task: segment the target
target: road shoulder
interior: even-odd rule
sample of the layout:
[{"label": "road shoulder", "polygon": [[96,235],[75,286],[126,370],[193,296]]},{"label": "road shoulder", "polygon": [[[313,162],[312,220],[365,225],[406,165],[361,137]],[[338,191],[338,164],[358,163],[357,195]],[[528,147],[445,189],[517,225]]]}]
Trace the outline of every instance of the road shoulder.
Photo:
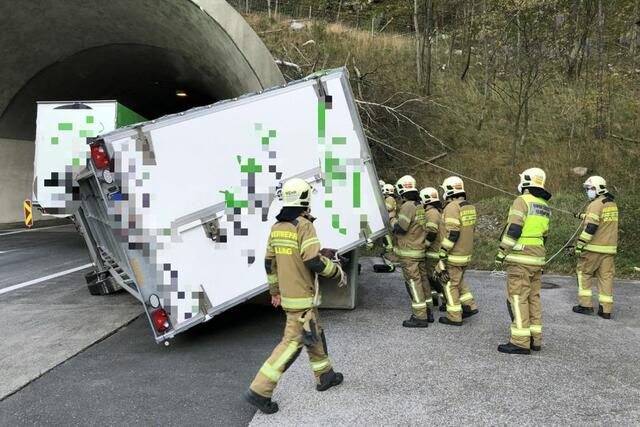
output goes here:
[{"label": "road shoulder", "polygon": [[112,296],[90,296],[83,277],[84,272],[79,272],[0,295],[0,343],[0,401],[32,381],[130,322],[142,313],[141,304],[128,294],[123,292]]}]

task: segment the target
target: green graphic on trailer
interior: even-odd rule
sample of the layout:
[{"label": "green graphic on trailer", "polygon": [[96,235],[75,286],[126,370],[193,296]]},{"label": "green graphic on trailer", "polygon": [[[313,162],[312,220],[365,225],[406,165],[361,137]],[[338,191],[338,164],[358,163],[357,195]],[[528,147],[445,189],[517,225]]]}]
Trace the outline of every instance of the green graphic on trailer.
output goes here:
[{"label": "green graphic on trailer", "polygon": [[[248,209],[250,214],[257,209],[262,209],[262,220],[266,222],[269,208],[277,188],[270,188],[268,193],[256,193],[256,174],[265,173],[274,173],[276,180],[280,180],[282,172],[278,171],[275,163],[276,151],[271,151],[271,144],[277,137],[277,131],[273,129],[263,130],[263,123],[254,123],[254,130],[262,148],[262,152],[268,152],[268,159],[273,159],[273,163],[266,166],[258,163],[256,158],[251,157],[243,159],[241,155],[236,155],[236,160],[242,173],[241,188],[233,190],[221,190],[220,193],[224,194],[225,212],[228,221],[233,224],[233,235],[243,236],[248,234],[248,229],[243,226],[241,209]],[[343,136],[331,137],[331,144],[326,144],[326,111],[332,107],[327,101],[327,97],[321,97],[318,102],[317,117],[317,129],[318,143],[324,147],[324,155],[322,173],[324,180],[324,188],[326,197],[325,208],[333,209],[334,204],[331,198],[334,193],[335,187],[346,187],[350,182],[352,197],[352,208],[361,208],[361,164],[359,159],[350,162],[333,155],[332,146],[343,146],[347,144],[347,138]],[[341,225],[340,213],[331,213],[331,222],[332,228],[342,235],[347,235],[347,228]],[[360,236],[366,237],[367,230],[370,230],[366,214],[360,214]],[[226,236],[230,230],[221,230],[225,238],[220,241],[226,243]],[[353,171],[348,174],[347,165],[353,166]],[[246,190],[247,198],[238,195]],[[252,256],[248,254],[249,263],[253,263]]]},{"label": "green graphic on trailer", "polygon": [[[282,178],[282,172],[278,170],[276,163],[277,154],[271,144],[277,136],[276,130],[270,128],[264,133],[262,123],[254,123],[254,130],[262,150],[266,154],[264,162],[260,162],[254,157],[243,159],[241,155],[237,155],[236,158],[241,174],[240,188],[220,191],[224,196],[226,220],[233,226],[232,235],[237,236],[249,236],[249,231],[243,222],[244,213],[253,214],[260,210],[262,222],[267,222],[269,208],[275,196],[277,188],[271,185],[266,192],[258,192],[256,185],[257,174],[272,173],[275,177],[275,183]],[[255,249],[248,249],[241,254],[247,258],[247,262],[250,266],[255,260]],[[219,243],[226,243],[231,230],[221,228]],[[239,196],[246,191],[247,197]]]},{"label": "green graphic on trailer", "polygon": [[[333,208],[333,202],[330,195],[334,194],[334,188],[336,185],[340,187],[345,187],[348,182],[347,164],[353,165],[354,169],[360,169],[360,165],[355,162],[349,162],[344,159],[334,157],[332,149],[333,146],[347,145],[347,138],[343,136],[331,137],[331,144],[327,144],[326,137],[326,118],[327,110],[331,108],[331,98],[327,96],[321,96],[318,101],[317,116],[317,128],[318,144],[324,147],[324,164],[323,171],[325,193],[327,197],[325,201],[325,208]],[[355,170],[351,174],[352,196],[352,208],[361,208],[361,171]],[[331,213],[331,226],[341,234],[346,235],[347,229],[341,226],[340,214]],[[362,214],[360,220],[361,235],[367,233],[363,231],[369,228],[366,214]]]}]

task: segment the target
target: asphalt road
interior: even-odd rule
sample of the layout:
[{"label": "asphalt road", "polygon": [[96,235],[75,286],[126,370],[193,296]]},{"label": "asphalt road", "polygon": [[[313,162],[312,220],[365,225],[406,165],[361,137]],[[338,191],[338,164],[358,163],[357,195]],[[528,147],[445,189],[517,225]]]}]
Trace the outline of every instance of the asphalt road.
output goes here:
[{"label": "asphalt road", "polygon": [[[146,317],[142,316],[50,370],[17,392],[0,401],[0,426],[44,425],[163,425],[174,426],[247,425],[256,411],[242,400],[242,393],[251,381],[257,370],[279,340],[284,321],[282,312],[268,306],[245,304],[228,311],[206,323],[181,334],[166,347],[154,343]],[[112,297],[91,297],[86,291],[82,272],[78,272],[6,293],[0,297],[7,310],[13,310],[32,326],[21,328],[19,320],[11,328],[0,331],[3,342],[40,342],[39,336],[49,328],[66,327],[74,336],[47,345],[47,349],[59,351],[94,322],[101,322],[104,309],[116,310]],[[26,281],[36,279],[90,262],[83,240],[72,225],[14,234],[0,233],[0,289]],[[35,346],[33,358],[48,351]],[[91,310],[90,306],[104,300],[104,306]],[[123,311],[130,312],[130,308],[122,307]]]},{"label": "asphalt road", "polygon": [[247,426],[256,411],[242,400],[242,394],[264,360],[279,340],[284,321],[282,313],[266,306],[243,305],[229,311],[207,323],[180,334],[168,348],[154,343],[150,332],[147,318],[141,317],[111,336],[75,356],[0,403],[0,425],[7,426],[39,425],[92,426],[151,425],[180,426]]},{"label": "asphalt road", "polygon": [[[345,384],[325,394],[315,391],[308,364],[302,356],[283,377],[275,396],[282,410],[274,416],[258,415],[240,396],[281,335],[283,313],[267,306],[242,305],[176,337],[168,348],[154,343],[146,318],[140,317],[60,364],[0,402],[0,426],[158,425],[179,426],[296,425],[419,424],[462,425],[584,425],[585,421],[597,424],[636,425],[640,422],[637,356],[640,351],[637,282],[617,282],[614,320],[572,314],[570,308],[575,302],[575,283],[573,278],[547,277],[543,298],[545,338],[542,352],[527,356],[510,356],[497,353],[495,345],[506,340],[509,324],[504,303],[504,280],[478,271],[467,275],[481,312],[460,329],[434,324],[426,330],[407,330],[399,325],[410,311],[400,272],[385,275],[371,273],[371,260],[364,259],[358,308],[353,311],[322,311],[333,366],[345,373]],[[70,316],[86,330],[104,319],[96,309],[78,307],[86,303],[81,273],[74,274],[7,293],[0,298],[6,311],[13,309],[28,322],[43,321],[46,327],[21,328],[20,323],[0,329],[0,343],[38,342],[56,323],[47,324],[47,313],[61,325]],[[0,270],[22,275],[21,282],[88,262],[82,242],[70,227],[0,236],[0,250],[17,252],[0,254]],[[66,344],[63,339],[32,354],[44,353]],[[94,296],[91,302],[106,306],[109,300]],[[14,285],[17,280],[3,281],[2,286]],[[46,239],[37,233],[52,233]]]},{"label": "asphalt road", "polygon": [[412,426],[425,425],[448,426],[640,426],[640,370],[637,363],[640,350],[640,282],[616,281],[614,314],[611,320],[573,313],[571,309],[578,296],[574,277],[544,276],[542,294],[543,322],[543,350],[527,356],[502,354],[497,351],[498,344],[507,342],[510,322],[505,301],[505,278],[493,276],[486,272],[470,271],[465,275],[480,311],[460,327],[447,326],[436,322],[425,329],[406,329],[400,323],[410,315],[410,304],[400,271],[390,274],[371,273],[371,259],[363,258],[358,308],[353,311],[321,311],[332,366],[344,374],[344,384],[321,394],[315,390],[311,370],[305,357],[300,357],[280,380],[273,399],[279,403],[280,411],[272,415],[256,414],[250,427],[309,426]]},{"label": "asphalt road", "polygon": [[10,231],[0,231],[0,289],[42,277],[86,264],[91,262],[83,239],[72,224],[38,229],[17,233]]}]

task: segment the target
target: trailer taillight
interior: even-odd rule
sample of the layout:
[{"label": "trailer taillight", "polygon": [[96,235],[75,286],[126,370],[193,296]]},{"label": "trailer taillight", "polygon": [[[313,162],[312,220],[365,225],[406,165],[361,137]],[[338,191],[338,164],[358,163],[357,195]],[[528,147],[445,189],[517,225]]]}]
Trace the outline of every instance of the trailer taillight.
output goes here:
[{"label": "trailer taillight", "polygon": [[111,162],[109,158],[108,154],[104,145],[102,142],[98,142],[90,144],[91,152],[91,156],[95,166],[98,169],[105,169],[110,167]]},{"label": "trailer taillight", "polygon": [[169,328],[169,318],[167,312],[162,308],[160,308],[155,310],[150,313],[153,324],[158,333],[162,333]]}]

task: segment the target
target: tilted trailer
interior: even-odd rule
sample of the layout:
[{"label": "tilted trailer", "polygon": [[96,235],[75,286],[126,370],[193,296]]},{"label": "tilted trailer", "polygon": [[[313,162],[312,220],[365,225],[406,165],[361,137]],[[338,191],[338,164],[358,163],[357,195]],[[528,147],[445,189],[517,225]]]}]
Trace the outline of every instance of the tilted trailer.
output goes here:
[{"label": "tilted trailer", "polygon": [[88,276],[88,281],[114,280],[142,303],[157,342],[163,342],[181,332],[265,291],[268,287],[263,262],[269,230],[282,206],[277,192],[285,180],[296,177],[306,179],[314,189],[311,209],[322,246],[335,249],[349,259],[347,267],[351,283],[345,288],[338,288],[332,283],[321,283],[324,307],[353,308],[355,304],[358,268],[357,249],[371,239],[383,236],[388,230],[388,218],[378,186],[378,178],[363,131],[345,70],[339,69],[314,75],[288,85],[190,110],[101,135],[90,142],[92,161],[77,177],[80,188],[80,205],[76,216],[86,231],[85,236],[97,270]]}]

